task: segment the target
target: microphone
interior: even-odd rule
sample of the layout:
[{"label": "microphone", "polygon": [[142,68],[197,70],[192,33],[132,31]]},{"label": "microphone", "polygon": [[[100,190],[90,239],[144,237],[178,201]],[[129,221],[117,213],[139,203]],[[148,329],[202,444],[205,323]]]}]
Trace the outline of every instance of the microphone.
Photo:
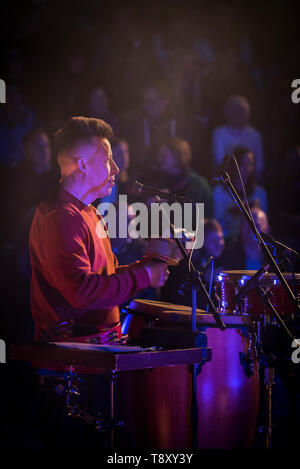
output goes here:
[{"label": "microphone", "polygon": [[200,267],[202,270],[203,273],[210,264],[214,258],[213,257],[213,256],[208,257],[210,258],[204,258],[204,259],[200,265]]},{"label": "microphone", "polygon": [[146,186],[142,184],[137,181],[128,181],[125,186],[125,191],[129,194],[135,196],[157,197],[174,202],[188,203],[192,203],[192,201],[185,197],[175,195],[177,194],[172,194],[165,192],[153,187]]},{"label": "microphone", "polygon": [[227,153],[223,158],[222,163],[218,166],[216,171],[216,175],[213,179],[213,182],[217,182],[219,181],[221,176],[228,171],[231,160],[232,155],[229,153]]},{"label": "microphone", "polygon": [[234,300],[237,305],[241,303],[242,299],[243,300],[250,290],[259,286],[259,282],[261,279],[267,272],[271,265],[267,264],[266,264],[258,270],[252,278],[248,281],[246,283],[241,289],[237,295],[235,295]]},{"label": "microphone", "polygon": [[262,232],[259,233],[266,244],[283,252],[286,251],[295,255],[300,258],[300,254],[296,251],[284,244],[276,240],[270,235],[266,233]]}]

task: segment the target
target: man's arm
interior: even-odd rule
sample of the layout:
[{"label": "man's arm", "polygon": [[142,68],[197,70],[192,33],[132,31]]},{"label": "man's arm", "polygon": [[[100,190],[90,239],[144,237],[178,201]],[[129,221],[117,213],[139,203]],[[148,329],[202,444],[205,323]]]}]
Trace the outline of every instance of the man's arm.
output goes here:
[{"label": "man's arm", "polygon": [[[83,221],[75,214],[62,210],[46,218],[47,222],[39,226],[35,224],[32,228],[31,239],[31,256],[33,268],[40,269],[48,282],[75,308],[82,309],[102,309],[111,307],[121,304],[137,294],[141,290],[148,287],[151,283],[147,270],[143,265],[138,263],[128,269],[122,269],[111,275],[99,274],[91,271],[91,264],[87,253],[88,231]],[[103,253],[105,258],[105,249]]]}]

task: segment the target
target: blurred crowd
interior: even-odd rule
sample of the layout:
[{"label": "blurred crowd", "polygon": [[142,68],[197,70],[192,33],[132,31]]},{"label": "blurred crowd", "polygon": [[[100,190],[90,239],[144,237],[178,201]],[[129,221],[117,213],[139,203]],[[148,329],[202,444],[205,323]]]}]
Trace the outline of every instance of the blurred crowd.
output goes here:
[{"label": "blurred crowd", "polygon": [[[219,1],[210,7],[178,9],[166,5],[160,12],[155,10],[155,2],[131,2],[126,8],[116,1],[114,9],[92,0],[83,11],[77,3],[62,2],[61,9],[45,0],[20,11],[15,20],[15,37],[6,51],[2,78],[6,83],[6,104],[0,104],[0,143],[1,189],[5,222],[1,233],[0,246],[2,259],[1,288],[9,300],[6,305],[9,330],[13,311],[18,310],[18,317],[24,318],[24,328],[28,328],[30,267],[27,246],[27,236],[35,207],[59,179],[53,144],[53,133],[69,116],[80,115],[104,119],[114,130],[113,153],[120,170],[116,187],[108,201],[116,202],[128,179],[136,179],[141,182],[204,203],[205,229],[204,247],[194,254],[195,265],[210,269],[207,261],[211,256],[215,258],[215,272],[225,269],[258,269],[263,260],[260,251],[232,198],[222,184],[213,182],[213,178],[226,153],[231,152],[235,155],[254,217],[259,227],[299,251],[300,151],[299,117],[300,109],[291,100],[291,85],[296,55],[280,49],[270,51],[262,39],[271,36],[277,44],[284,38],[279,11],[275,12],[271,23],[256,24],[254,11],[243,23],[233,7]],[[144,255],[145,242],[129,239],[111,241],[121,264],[126,264]],[[175,270],[160,297],[175,302],[180,302],[180,285],[185,274]],[[244,200],[244,192],[235,166],[231,164],[228,170],[239,194]],[[159,297],[156,292],[148,292],[151,297]],[[286,29],[291,26],[287,18]],[[11,10],[7,16],[13,18]]]}]

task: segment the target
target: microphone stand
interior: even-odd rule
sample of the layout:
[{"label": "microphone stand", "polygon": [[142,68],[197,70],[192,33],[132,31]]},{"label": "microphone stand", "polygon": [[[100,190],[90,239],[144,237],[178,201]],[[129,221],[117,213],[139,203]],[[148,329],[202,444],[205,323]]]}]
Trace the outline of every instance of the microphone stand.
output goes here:
[{"label": "microphone stand", "polygon": [[[193,263],[190,261],[190,276],[192,288],[192,333],[196,334],[197,329],[196,324],[197,302],[197,290],[199,289],[205,297],[210,307],[217,326],[221,330],[225,330],[226,328],[202,281],[200,276]],[[198,413],[197,390],[197,364],[192,364],[192,388],[191,411],[192,449],[198,449]],[[184,260],[187,265],[189,264],[189,257],[184,246],[179,238],[175,236],[175,228],[171,221],[167,217],[170,227],[170,232],[178,247],[183,256]]]},{"label": "microphone stand", "polygon": [[[190,273],[192,289],[192,332],[196,332],[196,320],[197,298],[196,294],[198,288],[205,297],[206,301],[209,305],[215,321],[217,326],[221,330],[225,330],[226,327],[221,318],[219,313],[217,312],[216,307],[210,297],[204,285],[200,276],[193,263],[191,261],[190,264],[191,269]],[[170,231],[175,241],[183,256],[185,263],[189,265],[189,257],[180,239],[174,236],[174,225],[170,222]],[[193,308],[194,304],[195,308]]]},{"label": "microphone stand", "polygon": [[300,254],[296,251],[288,246],[278,241],[270,235],[266,233],[262,232],[261,231],[261,235],[266,244],[274,249],[275,249],[282,252],[282,253],[286,252],[288,254],[292,254],[300,258]]}]

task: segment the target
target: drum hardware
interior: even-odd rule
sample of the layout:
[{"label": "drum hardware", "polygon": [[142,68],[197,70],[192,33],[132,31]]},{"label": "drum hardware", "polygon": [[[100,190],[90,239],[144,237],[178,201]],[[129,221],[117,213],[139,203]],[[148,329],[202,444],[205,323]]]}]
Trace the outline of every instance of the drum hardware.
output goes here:
[{"label": "drum hardware", "polygon": [[67,406],[68,416],[79,418],[91,425],[94,426],[97,431],[102,432],[112,431],[114,429],[125,426],[123,421],[110,421],[106,419],[101,418],[101,413],[94,412],[89,410],[82,409],[79,405],[74,404]]},{"label": "drum hardware", "polygon": [[240,362],[244,369],[245,374],[248,378],[254,374],[253,365],[254,362],[253,361],[251,354],[247,353],[246,354],[241,352],[239,352],[240,360]]},{"label": "drum hardware", "polygon": [[114,420],[114,409],[113,402],[115,390],[115,386],[117,377],[115,372],[111,372],[111,396],[110,419],[101,418],[101,413],[85,409],[80,406],[78,402],[80,395],[80,390],[79,386],[82,381],[74,370],[73,366],[70,366],[69,373],[65,374],[64,378],[66,382],[66,390],[65,388],[67,416],[78,418],[93,426],[94,426],[97,431],[104,432],[111,432],[111,444],[113,444],[113,434],[115,429],[125,426],[123,420]]},{"label": "drum hardware", "polygon": [[[275,376],[274,359],[277,357],[273,355],[273,361],[270,356],[268,361],[267,359],[264,371],[264,381],[266,397],[267,412],[266,441],[266,448],[271,450],[272,446],[272,433],[273,429],[272,420],[272,393],[275,382],[274,380]],[[290,338],[291,342],[294,340],[294,336],[283,320],[278,312],[274,306],[271,302],[269,297],[273,293],[269,290],[258,286],[257,290],[263,300],[270,310],[271,310],[273,319],[277,322],[277,324],[281,325]]]},{"label": "drum hardware", "polygon": [[274,427],[272,420],[272,402],[273,388],[275,384],[275,369],[270,360],[265,356],[261,360],[264,366],[264,382],[266,405],[266,425],[260,425],[257,429],[260,434],[265,434],[266,442],[266,449],[272,449],[272,435]]},{"label": "drum hardware", "polygon": [[272,423],[272,389],[275,383],[274,381],[275,375],[275,369],[272,367],[266,366],[264,372],[264,382],[266,394],[267,410],[267,429],[266,448],[269,449],[272,447],[272,432],[273,428]]},{"label": "drum hardware", "polygon": [[269,299],[270,293],[272,296],[272,291],[269,289],[265,289],[261,286],[257,288],[257,290],[262,299],[268,308],[271,310],[273,318],[275,318],[278,322],[283,328],[289,336],[292,342],[295,338],[291,331],[289,329],[276,309]]},{"label": "drum hardware", "polygon": [[[239,333],[248,339],[248,347],[246,352],[239,352],[240,363],[244,370],[245,374],[249,379],[254,373],[254,361],[258,363],[257,340],[257,335],[254,331],[254,325],[249,325],[249,328],[241,328]],[[254,353],[254,358],[253,356]]]},{"label": "drum hardware", "polygon": [[80,384],[82,381],[74,370],[73,366],[70,366],[69,374],[65,374],[64,378],[66,382],[66,403],[67,407],[71,404],[73,399],[76,398],[80,397],[80,392],[79,388]]}]

